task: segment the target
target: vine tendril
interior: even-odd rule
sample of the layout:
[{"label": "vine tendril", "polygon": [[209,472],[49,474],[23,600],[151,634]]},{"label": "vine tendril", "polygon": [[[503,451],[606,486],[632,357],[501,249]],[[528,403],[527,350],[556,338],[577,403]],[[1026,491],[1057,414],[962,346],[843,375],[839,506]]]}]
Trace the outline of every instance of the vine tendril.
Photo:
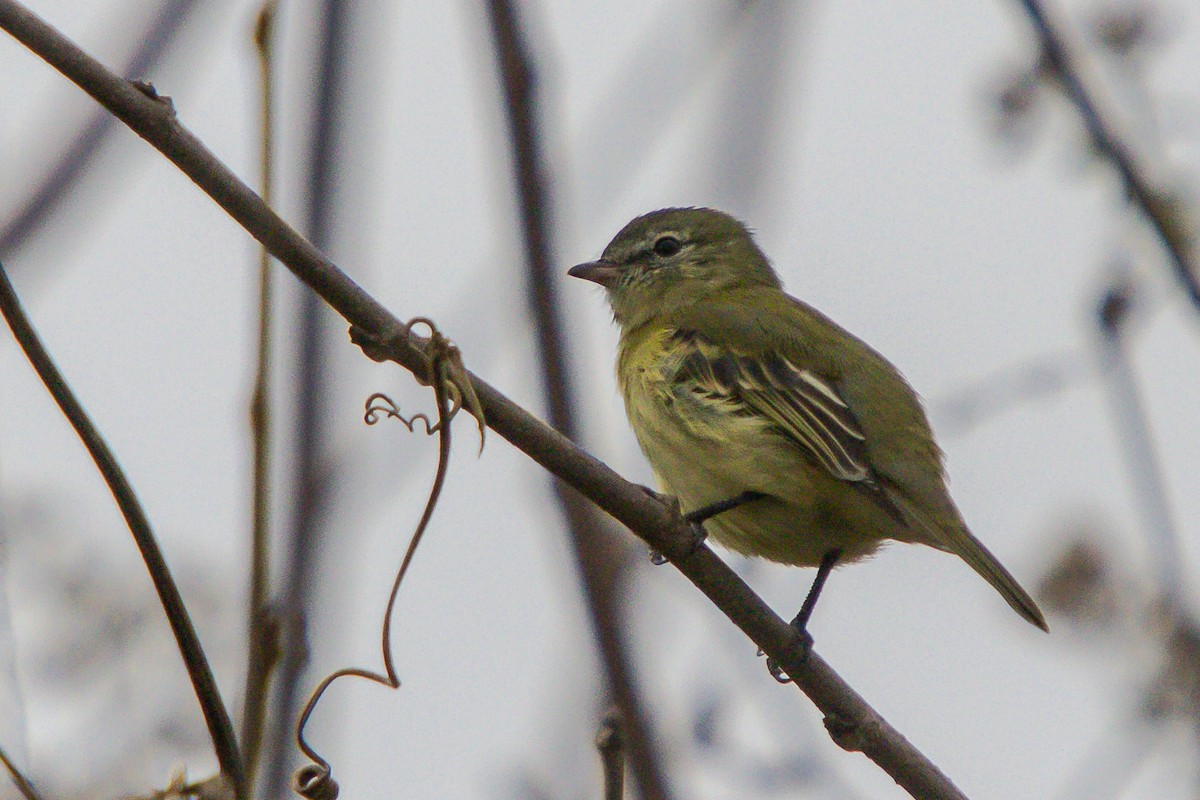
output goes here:
[{"label": "vine tendril", "polygon": [[294,772],[292,789],[307,800],[336,800],[340,790],[332,775],[331,765],[308,744],[304,736],[304,729],[317,704],[328,687],[339,678],[349,676],[359,677],[396,690],[401,684],[393,661],[391,635],[392,618],[400,587],[436,508],[446,477],[451,447],[451,420],[461,408],[466,407],[479,423],[482,450],[485,423],[479,403],[457,347],[442,335],[430,319],[418,317],[406,324],[406,332],[419,323],[428,327],[430,335],[426,352],[429,360],[429,373],[437,407],[437,422],[433,424],[427,414],[418,413],[405,418],[391,399],[380,393],[373,394],[367,399],[364,420],[368,425],[377,424],[383,416],[397,419],[412,432],[416,432],[416,423],[421,422],[427,435],[439,435],[439,453],[436,473],[423,511],[393,582],[384,613],[381,638],[384,673],[353,667],[336,670],[321,681],[311,695],[299,719],[297,727],[297,746],[311,762]]}]

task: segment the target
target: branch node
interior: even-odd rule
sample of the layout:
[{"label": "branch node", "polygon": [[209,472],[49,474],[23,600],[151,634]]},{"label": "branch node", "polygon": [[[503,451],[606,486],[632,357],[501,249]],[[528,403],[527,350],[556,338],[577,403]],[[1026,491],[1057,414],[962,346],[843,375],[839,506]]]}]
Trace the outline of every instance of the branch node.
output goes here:
[{"label": "branch node", "polygon": [[843,749],[849,752],[864,752],[868,737],[867,728],[869,724],[862,720],[855,720],[834,712],[830,712],[823,718],[823,723],[833,742]]},{"label": "branch node", "polygon": [[176,111],[171,97],[166,95],[160,95],[157,91],[153,84],[147,81],[135,80],[129,82],[135,89],[147,97],[161,104],[165,109],[170,117],[176,117]]},{"label": "branch node", "polygon": [[604,775],[604,800],[621,800],[624,796],[625,751],[628,745],[623,729],[620,711],[615,706],[605,713],[601,720],[596,740],[596,745],[601,757]]},{"label": "branch node", "polygon": [[643,492],[664,506],[672,519],[671,524],[660,538],[668,546],[660,548],[652,546],[650,550],[650,559],[652,564],[660,566],[669,562],[676,564],[693,556],[701,550],[707,539],[707,533],[700,523],[691,521],[683,512],[679,499],[675,496],[658,492],[646,486],[640,486]]},{"label": "branch node", "polygon": [[[350,325],[349,334],[351,342],[360,348],[367,357],[379,363],[396,360],[396,350],[403,346],[403,335],[397,331],[391,330],[384,334],[380,334],[357,325]],[[424,385],[428,385],[427,376],[419,375],[417,377]]]}]

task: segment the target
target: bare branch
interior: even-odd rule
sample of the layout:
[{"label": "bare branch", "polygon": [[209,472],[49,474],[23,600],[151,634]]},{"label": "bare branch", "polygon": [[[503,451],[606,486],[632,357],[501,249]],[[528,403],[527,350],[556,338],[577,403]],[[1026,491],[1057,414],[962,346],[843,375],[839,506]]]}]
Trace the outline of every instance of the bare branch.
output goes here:
[{"label": "bare branch", "polygon": [[[101,150],[101,146],[115,129],[113,116],[100,109],[64,150],[63,158],[49,169],[41,183],[29,195],[25,202],[0,233],[0,257],[10,257],[34,234]],[[163,0],[161,8],[138,40],[138,45],[122,73],[129,76],[144,76],[154,68],[182,28],[190,13],[198,3],[194,0]]]},{"label": "bare branch", "polygon": [[117,460],[56,367],[22,309],[18,298],[4,268],[0,264],[0,308],[16,339],[42,381],[84,444],[113,495],[140,552],[176,639],[179,650],[203,713],[221,770],[240,788],[242,781],[241,759],[231,723],[206,657],[180,593],[142,507]]},{"label": "bare branch", "polygon": [[1137,154],[1131,141],[1103,109],[1098,88],[1090,83],[1087,74],[1081,67],[1078,55],[1065,34],[1047,12],[1042,0],[1021,0],[1039,37],[1045,58],[1059,79],[1067,96],[1075,105],[1096,148],[1108,158],[1119,174],[1131,199],[1143,213],[1165,246],[1176,274],[1193,304],[1200,312],[1200,271],[1197,267],[1194,250],[1194,220],[1187,219],[1187,213],[1174,192],[1152,182],[1142,157]]},{"label": "bare branch", "polygon": [[8,773],[11,780],[23,797],[27,800],[42,800],[41,796],[36,790],[32,783],[17,767],[9,758],[1,746],[0,749],[0,762]]}]

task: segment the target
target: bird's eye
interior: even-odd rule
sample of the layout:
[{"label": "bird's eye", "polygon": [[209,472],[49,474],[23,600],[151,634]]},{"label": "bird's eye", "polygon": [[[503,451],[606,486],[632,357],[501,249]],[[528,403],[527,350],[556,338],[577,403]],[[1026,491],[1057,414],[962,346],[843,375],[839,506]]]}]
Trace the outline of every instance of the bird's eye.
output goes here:
[{"label": "bird's eye", "polygon": [[667,235],[659,238],[653,243],[653,252],[660,257],[670,257],[679,253],[682,248],[681,242],[674,236]]}]

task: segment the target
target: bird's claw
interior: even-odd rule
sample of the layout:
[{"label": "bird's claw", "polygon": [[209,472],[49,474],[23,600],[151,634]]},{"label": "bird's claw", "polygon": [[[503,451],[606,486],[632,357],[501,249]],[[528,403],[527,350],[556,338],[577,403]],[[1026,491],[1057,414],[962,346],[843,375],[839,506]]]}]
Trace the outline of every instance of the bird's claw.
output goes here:
[{"label": "bird's claw", "polygon": [[644,485],[640,487],[643,492],[653,499],[665,505],[676,513],[682,515],[682,506],[680,500],[676,496],[658,492]]},{"label": "bird's claw", "polygon": [[[707,533],[701,523],[690,520],[682,511],[682,504],[678,497],[658,492],[646,486],[641,486],[642,491],[655,500],[667,507],[672,514],[688,522],[692,533],[692,541],[683,557],[690,557],[707,541]],[[650,562],[658,567],[670,561],[668,556],[654,549],[650,549]]]},{"label": "bird's claw", "polygon": [[[690,522],[689,526],[692,536],[686,552],[682,553],[682,557],[687,558],[696,553],[707,540],[707,533],[701,524]],[[656,566],[660,566],[666,563],[670,560],[668,556],[653,548],[649,549],[649,556],[652,564]]]},{"label": "bird's claw", "polygon": [[[801,663],[806,660],[813,650],[814,640],[806,629],[796,626],[793,622],[792,627],[797,631],[798,639],[790,646],[794,649],[800,649],[799,659]],[[792,678],[785,673],[782,667],[775,659],[768,657],[766,661],[767,670],[778,683],[785,684],[792,682]]]}]

